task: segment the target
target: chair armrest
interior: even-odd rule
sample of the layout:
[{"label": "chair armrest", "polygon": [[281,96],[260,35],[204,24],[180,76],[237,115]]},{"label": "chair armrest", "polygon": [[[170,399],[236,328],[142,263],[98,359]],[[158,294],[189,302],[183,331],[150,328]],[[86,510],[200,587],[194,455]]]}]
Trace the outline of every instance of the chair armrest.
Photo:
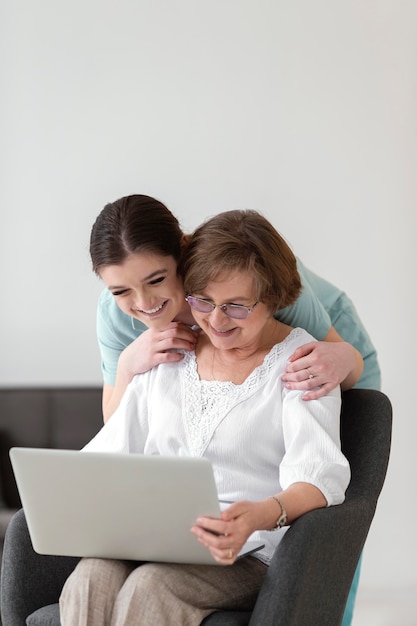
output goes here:
[{"label": "chair armrest", "polygon": [[25,626],[27,616],[36,610],[46,605],[58,602],[61,591],[66,579],[73,570],[79,560],[75,557],[68,557],[41,555],[35,552],[32,546],[23,510],[21,508],[13,517],[7,528],[3,552],[1,578],[1,609],[3,626]]},{"label": "chair armrest", "polygon": [[313,511],[302,516],[292,525],[277,548],[271,562],[249,623],[267,626],[334,626],[341,624],[350,587],[368,532],[375,510],[375,505],[365,498],[358,498],[339,505]]}]

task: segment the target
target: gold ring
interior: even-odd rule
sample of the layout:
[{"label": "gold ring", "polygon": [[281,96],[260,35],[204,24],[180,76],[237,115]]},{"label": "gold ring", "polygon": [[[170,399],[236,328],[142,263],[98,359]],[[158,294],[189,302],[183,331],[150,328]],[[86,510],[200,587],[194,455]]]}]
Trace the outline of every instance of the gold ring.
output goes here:
[{"label": "gold ring", "polygon": [[306,369],[308,373],[308,377],[310,380],[314,378],[314,375],[310,372],[309,368],[306,368]]},{"label": "gold ring", "polygon": [[228,558],[231,559],[233,558],[233,551],[230,547],[228,553]]}]

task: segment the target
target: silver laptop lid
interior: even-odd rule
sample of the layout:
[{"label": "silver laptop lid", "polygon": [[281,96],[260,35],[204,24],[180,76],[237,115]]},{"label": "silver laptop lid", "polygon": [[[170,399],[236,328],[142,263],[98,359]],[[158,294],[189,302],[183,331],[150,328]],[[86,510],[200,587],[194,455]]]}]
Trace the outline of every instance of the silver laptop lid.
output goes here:
[{"label": "silver laptop lid", "polygon": [[[9,452],[35,552],[45,554],[191,563],[216,563],[206,548],[200,544],[190,529],[199,515],[219,517],[220,509],[211,463],[205,458],[183,457],[169,457],[29,448],[13,448]],[[249,544],[248,549],[259,548],[261,544],[254,546]]]}]

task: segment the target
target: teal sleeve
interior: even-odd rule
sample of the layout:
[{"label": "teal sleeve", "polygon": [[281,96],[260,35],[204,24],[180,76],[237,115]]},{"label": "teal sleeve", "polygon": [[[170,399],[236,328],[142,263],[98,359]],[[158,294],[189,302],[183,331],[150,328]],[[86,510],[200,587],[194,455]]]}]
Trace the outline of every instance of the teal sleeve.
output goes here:
[{"label": "teal sleeve", "polygon": [[106,288],[100,295],[97,308],[96,325],[97,338],[101,357],[101,366],[104,383],[113,386],[115,385],[118,361],[121,353],[127,346],[145,331],[147,327],[137,320],[123,313],[116,303],[111,293]]},{"label": "teal sleeve", "polygon": [[323,340],[328,333],[332,325],[330,316],[306,279],[299,265],[298,266],[302,284],[302,291],[296,302],[292,305],[278,311],[275,316],[278,320],[293,327],[299,327],[305,330],[318,340]]},{"label": "teal sleeve", "polygon": [[291,326],[298,326],[305,329],[318,340],[324,340],[332,325],[342,339],[348,342],[360,352],[364,360],[364,370],[362,376],[354,387],[380,389],[381,385],[381,374],[376,350],[365,327],[360,318],[352,302],[343,291],[307,268],[297,258],[297,265],[302,283],[302,292],[295,304],[277,312],[275,317],[281,321]]}]

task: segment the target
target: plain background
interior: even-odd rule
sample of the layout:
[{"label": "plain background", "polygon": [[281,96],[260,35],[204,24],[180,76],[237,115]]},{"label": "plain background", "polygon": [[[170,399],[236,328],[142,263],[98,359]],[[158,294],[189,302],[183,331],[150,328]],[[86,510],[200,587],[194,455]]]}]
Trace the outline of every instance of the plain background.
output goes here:
[{"label": "plain background", "polygon": [[385,590],[388,595],[403,590],[417,591],[416,547],[416,423],[412,391],[417,383],[415,306],[416,302],[416,136],[417,4],[412,0],[300,1],[250,0],[74,0],[65,3],[55,0],[7,0],[1,5],[0,23],[1,102],[0,266],[1,278],[0,341],[0,385],[88,385],[101,383],[95,327],[96,300],[102,286],[89,267],[88,242],[92,222],[106,202],[131,193],[146,193],[161,199],[179,218],[184,229],[191,230],[206,217],[230,208],[254,208],[267,215],[307,266],[343,288],[353,300],[378,349],[383,375],[383,389],[393,401],[395,421],[390,469],[364,555],[362,588]]}]

